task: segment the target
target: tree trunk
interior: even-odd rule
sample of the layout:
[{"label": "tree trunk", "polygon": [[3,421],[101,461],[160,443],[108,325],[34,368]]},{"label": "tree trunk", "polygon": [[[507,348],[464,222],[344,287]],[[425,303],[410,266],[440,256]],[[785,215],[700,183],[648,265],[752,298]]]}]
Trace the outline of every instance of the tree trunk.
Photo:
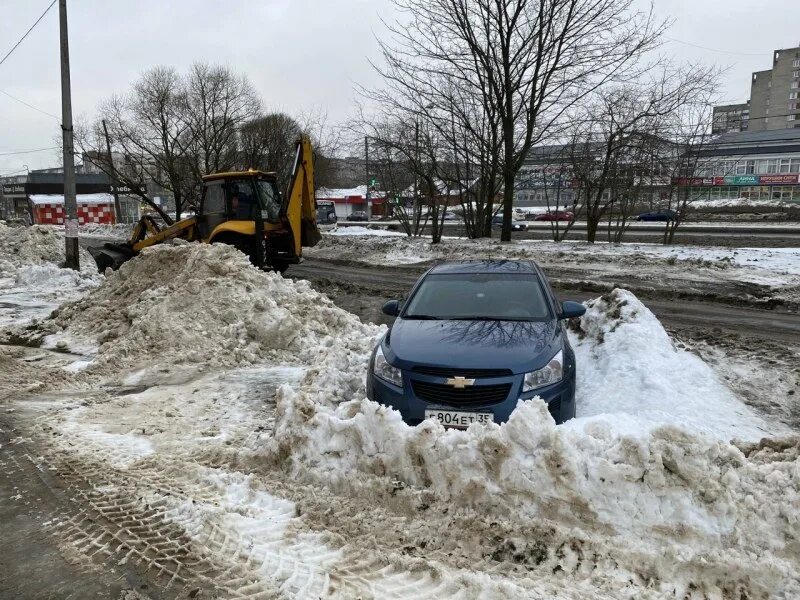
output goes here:
[{"label": "tree trunk", "polygon": [[180,192],[173,192],[175,204],[175,211],[176,219],[175,217],[176,222],[181,220],[182,212],[182,198]]},{"label": "tree trunk", "polygon": [[591,215],[587,215],[587,241],[590,243],[594,243],[596,240],[597,231],[599,226],[599,216]]},{"label": "tree trunk", "polygon": [[[503,220],[501,234],[501,241],[511,241],[514,190],[515,174],[506,170],[504,174],[504,186],[503,209]],[[489,226],[491,229],[491,218],[489,218]]]}]

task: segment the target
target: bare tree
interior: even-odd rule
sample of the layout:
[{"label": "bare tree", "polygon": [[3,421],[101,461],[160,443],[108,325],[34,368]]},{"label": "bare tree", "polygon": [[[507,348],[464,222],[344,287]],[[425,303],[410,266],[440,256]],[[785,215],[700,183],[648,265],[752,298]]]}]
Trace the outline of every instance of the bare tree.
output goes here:
[{"label": "bare tree", "polygon": [[191,67],[185,82],[185,93],[181,96],[183,100],[183,112],[187,130],[184,140],[184,148],[194,161],[195,181],[199,181],[202,175],[228,170],[236,166],[237,160],[238,135],[241,127],[259,115],[261,107],[260,98],[245,76],[239,76],[226,67],[197,63]]},{"label": "bare tree", "polygon": [[247,122],[241,127],[240,134],[241,153],[239,161],[242,168],[252,168],[267,171],[275,171],[277,174],[279,189],[283,191],[287,191],[295,153],[295,143],[302,132],[300,125],[296,120],[284,113],[270,113]]},{"label": "bare tree", "polygon": [[[188,159],[182,141],[189,129],[182,111],[184,103],[181,78],[173,68],[155,67],[143,73],[132,86],[128,94],[111,98],[100,106],[100,119],[91,126],[82,128],[77,144],[89,161],[108,174],[114,181],[131,189],[134,194],[154,208],[155,204],[146,192],[146,182],[151,181],[174,195],[177,219],[185,206],[184,196],[187,180],[191,175]],[[123,165],[108,164],[101,121],[106,121],[113,146],[127,158]]]},{"label": "bare tree", "polygon": [[666,138],[669,132],[664,123],[698,96],[708,93],[715,85],[717,69],[692,66],[678,69],[665,65],[660,72],[640,81],[606,88],[597,92],[594,98],[574,119],[574,129],[568,152],[570,166],[579,188],[578,194],[587,222],[587,241],[595,242],[600,222],[618,201],[614,191],[630,190],[636,172],[642,170],[641,157],[648,154],[654,145],[670,146]]},{"label": "bare tree", "polygon": [[714,100],[713,91],[699,96],[676,112],[671,124],[675,146],[675,154],[669,171],[670,181],[666,207],[675,211],[675,219],[666,223],[663,240],[664,244],[672,244],[677,230],[686,219],[694,197],[692,193],[693,181],[698,175],[701,156],[712,148],[715,143],[710,126]]},{"label": "bare tree", "polygon": [[530,148],[572,107],[590,93],[612,80],[631,76],[641,55],[656,46],[666,24],[654,22],[652,14],[633,11],[634,0],[511,0],[504,2],[489,0],[394,0],[397,7],[407,18],[390,26],[392,41],[382,43],[384,65],[377,68],[394,94],[399,93],[410,110],[417,115],[430,115],[430,106],[448,109],[442,101],[444,74],[482,104],[490,120],[499,149],[494,160],[501,170],[504,194],[502,240],[510,240],[515,178]]},{"label": "bare tree", "polygon": [[[385,170],[391,170],[389,174],[392,180],[399,181],[404,174],[410,175],[412,203],[410,209],[403,203],[395,205],[395,214],[408,235],[421,236],[427,227],[431,230],[433,244],[441,241],[444,213],[442,187],[442,157],[441,140],[432,129],[421,127],[419,122],[406,120],[407,115],[401,114],[394,116],[388,116],[379,122],[360,118],[351,127],[360,136],[366,137],[371,148],[377,151],[375,157]],[[406,196],[405,190],[398,195]]]}]

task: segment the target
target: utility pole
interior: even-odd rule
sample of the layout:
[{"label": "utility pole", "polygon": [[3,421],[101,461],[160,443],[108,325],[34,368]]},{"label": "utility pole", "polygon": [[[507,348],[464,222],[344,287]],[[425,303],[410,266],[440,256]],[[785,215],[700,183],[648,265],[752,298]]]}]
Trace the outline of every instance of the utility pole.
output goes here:
[{"label": "utility pole", "polygon": [[108,174],[110,181],[112,193],[114,198],[116,220],[117,224],[122,222],[122,214],[118,191],[116,183],[116,177],[113,176],[114,169],[109,136],[107,129],[106,121],[103,118],[102,122],[107,150],[107,155],[110,173]]},{"label": "utility pole", "polygon": [[66,266],[75,270],[79,270],[78,222],[75,177],[70,73],[66,0],[59,0],[60,48],[62,111],[63,154],[65,216]]},{"label": "utility pole", "polygon": [[369,155],[368,136],[365,136],[364,140],[365,154],[365,161],[366,179],[367,183],[366,190],[367,216],[368,221],[371,217],[372,211],[370,200],[371,197],[370,190],[371,179],[370,176],[369,159]]}]

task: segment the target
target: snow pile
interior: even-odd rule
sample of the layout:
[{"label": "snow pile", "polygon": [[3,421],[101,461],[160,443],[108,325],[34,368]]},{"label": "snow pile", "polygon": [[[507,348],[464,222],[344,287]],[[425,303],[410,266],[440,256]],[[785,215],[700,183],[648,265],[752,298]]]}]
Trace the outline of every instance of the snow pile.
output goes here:
[{"label": "snow pile", "polygon": [[650,576],[677,584],[676,590],[701,586],[687,566],[702,560],[716,565],[705,573],[744,564],[737,572],[751,590],[773,590],[798,583],[788,583],[798,568],[796,549],[800,543],[800,438],[748,446],[728,442],[730,436],[756,439],[769,428],[732,397],[700,359],[677,349],[655,319],[634,296],[621,290],[592,302],[576,336],[580,393],[578,405],[585,416],[557,428],[541,400],[521,401],[507,424],[474,425],[466,431],[446,430],[433,421],[409,428],[397,412],[366,400],[361,392],[345,402],[331,403],[331,383],[363,373],[368,353],[345,364],[321,364],[327,378],[307,377],[300,387],[283,386],[278,392],[278,413],[268,453],[299,478],[364,494],[385,495],[387,488],[426,490],[438,499],[500,517],[539,520],[621,535],[637,550],[649,555],[661,544],[669,546],[668,556]]},{"label": "snow pile", "polygon": [[[65,245],[63,232],[47,226],[10,226],[0,223],[0,276],[7,275],[23,265],[63,264],[65,259]],[[96,272],[95,262],[85,250],[81,249],[80,254],[81,269],[90,272]]]},{"label": "snow pile", "polygon": [[94,223],[87,223],[79,226],[79,235],[87,237],[106,238],[122,239],[126,240],[129,239],[133,228],[133,224],[127,223],[106,224]]},{"label": "snow pile", "polygon": [[578,416],[591,416],[612,413],[615,429],[626,427],[617,412],[637,417],[631,421],[632,432],[640,430],[644,421],[655,425],[670,423],[727,439],[755,439],[776,433],[776,426],[770,426],[737,399],[701,358],[685,350],[677,349],[659,321],[632,293],[618,289],[587,304],[587,311],[571,338],[578,366],[577,395]]},{"label": "snow pile", "polygon": [[733,207],[740,208],[778,208],[776,209],[788,208],[794,204],[790,202],[784,202],[780,200],[764,199],[754,199],[740,197],[736,198],[708,199],[703,199],[692,201],[689,205],[690,208],[729,208]]},{"label": "snow pile", "polygon": [[407,237],[405,233],[398,231],[389,231],[385,229],[374,228],[370,228],[362,226],[339,226],[337,225],[327,233],[332,236],[363,236],[386,237]]},{"label": "snow pile", "polygon": [[140,256],[107,275],[101,286],[77,302],[65,305],[41,329],[56,339],[93,341],[99,344],[98,356],[89,370],[93,372],[138,368],[157,360],[160,366],[179,363],[211,364],[219,366],[242,366],[268,361],[313,364],[323,355],[333,354],[345,360],[349,353],[366,349],[380,328],[362,323],[356,316],[335,307],[331,301],[311,288],[306,281],[296,282],[256,269],[241,252],[228,245],[183,244],[164,244],[148,249]]},{"label": "snow pile", "polygon": [[65,261],[65,245],[63,235],[52,228],[36,226],[28,227],[10,227],[0,223],[0,326],[23,325],[45,317],[62,303],[77,298],[98,285],[99,280],[94,261],[88,253],[81,251],[81,272],[58,267]]}]

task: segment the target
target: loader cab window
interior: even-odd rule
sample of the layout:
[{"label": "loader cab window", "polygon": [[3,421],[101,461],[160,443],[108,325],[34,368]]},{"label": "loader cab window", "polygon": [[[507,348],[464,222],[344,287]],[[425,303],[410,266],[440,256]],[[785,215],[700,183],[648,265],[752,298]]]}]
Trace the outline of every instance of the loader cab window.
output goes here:
[{"label": "loader cab window", "polygon": [[254,220],[253,208],[256,203],[252,183],[248,180],[243,180],[239,181],[229,182],[230,214],[232,219],[237,220]]},{"label": "loader cab window", "polygon": [[265,221],[278,224],[282,206],[280,195],[274,183],[267,180],[258,180],[256,183],[256,188],[258,192],[259,202],[262,212],[262,217]]},{"label": "loader cab window", "polygon": [[207,237],[215,227],[222,223],[226,220],[226,210],[225,193],[222,181],[207,183],[204,189],[201,206],[201,218],[198,223],[199,228],[202,236]]},{"label": "loader cab window", "polygon": [[218,182],[206,186],[203,200],[204,204],[203,209],[203,214],[220,213],[225,213],[225,197],[222,182]]}]

